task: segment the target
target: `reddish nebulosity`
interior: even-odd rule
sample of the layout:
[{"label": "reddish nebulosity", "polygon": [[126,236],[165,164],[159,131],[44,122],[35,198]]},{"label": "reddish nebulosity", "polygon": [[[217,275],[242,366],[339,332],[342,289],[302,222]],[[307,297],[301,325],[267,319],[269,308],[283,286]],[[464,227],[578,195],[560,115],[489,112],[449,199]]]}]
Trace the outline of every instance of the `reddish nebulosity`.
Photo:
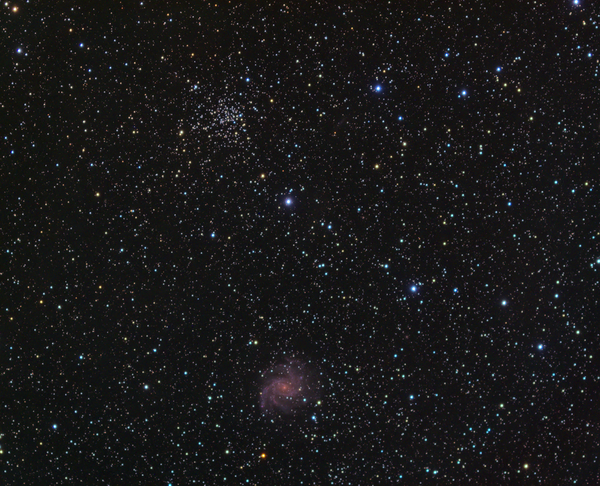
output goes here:
[{"label": "reddish nebulosity", "polygon": [[261,398],[260,402],[262,411],[268,413],[291,414],[295,413],[310,403],[315,396],[314,383],[310,380],[310,375],[305,364],[301,361],[297,360],[290,360],[283,364],[275,366],[263,374],[264,380],[261,393]]}]

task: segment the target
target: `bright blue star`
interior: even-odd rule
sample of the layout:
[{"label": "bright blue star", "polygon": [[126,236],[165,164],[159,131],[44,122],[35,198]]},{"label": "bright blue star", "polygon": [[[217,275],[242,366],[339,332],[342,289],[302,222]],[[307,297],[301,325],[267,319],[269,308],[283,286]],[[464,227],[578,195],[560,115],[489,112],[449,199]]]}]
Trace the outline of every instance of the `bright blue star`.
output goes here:
[{"label": "bright blue star", "polygon": [[538,350],[542,350],[544,349],[544,345],[542,344],[540,344],[537,346]]},{"label": "bright blue star", "polygon": [[374,89],[377,92],[381,92],[382,88],[382,86],[380,85],[376,85]]}]

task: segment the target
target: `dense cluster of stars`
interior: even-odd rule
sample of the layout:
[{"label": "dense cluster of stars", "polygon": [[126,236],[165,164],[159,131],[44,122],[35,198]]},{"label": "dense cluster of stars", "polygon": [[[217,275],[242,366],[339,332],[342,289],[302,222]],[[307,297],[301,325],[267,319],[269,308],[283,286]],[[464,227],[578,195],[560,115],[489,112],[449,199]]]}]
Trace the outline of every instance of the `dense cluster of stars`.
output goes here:
[{"label": "dense cluster of stars", "polygon": [[591,1],[495,3],[479,2],[379,3],[309,6],[302,3],[175,5],[153,1],[104,6],[24,0],[5,2],[0,13],[5,69],[1,78],[2,154],[2,288],[0,466],[2,484],[314,485],[417,484],[597,484],[600,480],[598,441],[600,214],[598,183],[600,9]]}]

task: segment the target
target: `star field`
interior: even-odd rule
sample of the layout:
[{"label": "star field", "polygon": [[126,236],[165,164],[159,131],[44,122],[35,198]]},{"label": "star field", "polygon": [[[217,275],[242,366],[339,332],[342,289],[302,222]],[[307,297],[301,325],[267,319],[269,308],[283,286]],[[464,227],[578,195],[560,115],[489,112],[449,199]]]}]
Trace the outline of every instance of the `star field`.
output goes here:
[{"label": "star field", "polygon": [[594,484],[600,482],[599,434],[600,202],[598,198],[600,121],[600,8],[591,0],[546,2],[367,2],[351,5],[266,2],[179,4],[147,0],[131,3],[9,1],[1,4],[2,66],[0,101],[2,201],[0,251],[0,483],[8,485],[70,484],[247,485]]}]

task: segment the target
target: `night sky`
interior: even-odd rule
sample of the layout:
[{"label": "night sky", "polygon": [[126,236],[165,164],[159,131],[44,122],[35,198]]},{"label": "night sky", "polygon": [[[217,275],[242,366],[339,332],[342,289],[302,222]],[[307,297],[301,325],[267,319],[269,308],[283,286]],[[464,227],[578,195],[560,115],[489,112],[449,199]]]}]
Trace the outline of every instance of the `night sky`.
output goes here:
[{"label": "night sky", "polygon": [[0,483],[4,485],[233,485],[600,484],[600,247],[600,120],[600,5],[590,0],[487,2],[357,2],[353,4],[173,2],[147,0],[140,2],[9,1],[1,5],[0,164]]}]

